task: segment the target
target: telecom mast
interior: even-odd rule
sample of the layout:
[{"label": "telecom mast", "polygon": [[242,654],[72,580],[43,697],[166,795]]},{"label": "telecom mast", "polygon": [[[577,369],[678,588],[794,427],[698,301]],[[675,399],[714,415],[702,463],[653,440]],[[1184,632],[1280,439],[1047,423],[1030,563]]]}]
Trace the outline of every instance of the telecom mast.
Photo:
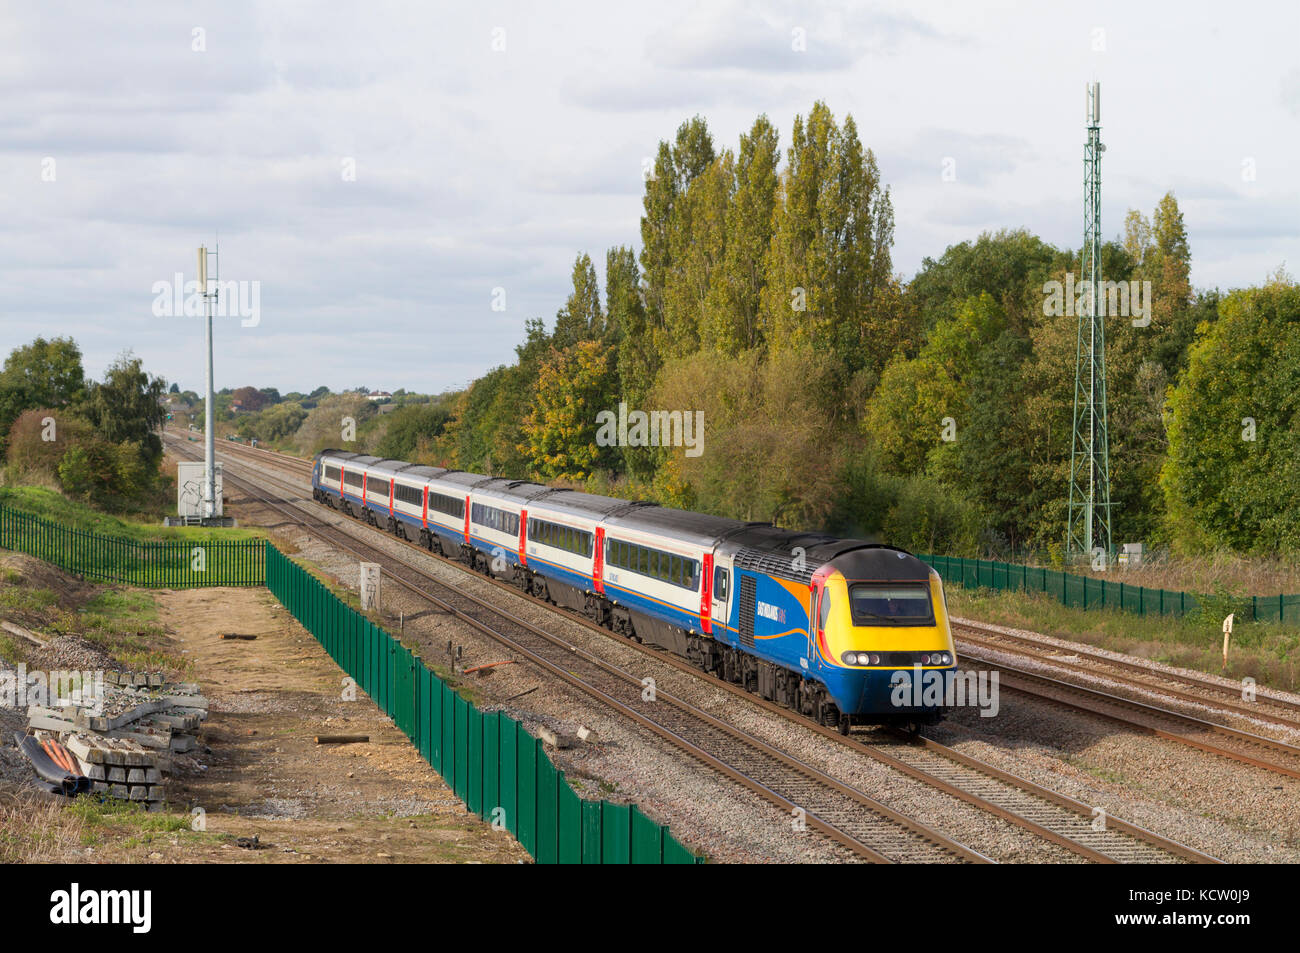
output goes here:
[{"label": "telecom mast", "polygon": [[1093,82],[1087,88],[1087,142],[1085,146],[1085,171],[1084,236],[1080,280],[1084,298],[1077,313],[1078,328],[1066,555],[1090,557],[1101,569],[1109,565],[1111,552],[1110,491],[1105,363],[1104,300],[1101,287],[1101,193],[1100,162],[1105,148],[1100,139],[1100,83]]},{"label": "telecom mast", "polygon": [[209,257],[217,258],[217,252],[209,253],[204,245],[198,248],[198,268],[197,277],[198,291],[203,296],[206,331],[205,420],[205,464],[202,491],[201,517],[208,521],[220,515],[216,492],[214,457],[214,399],[213,376],[213,305],[219,289],[219,270],[215,288],[209,293],[208,273]]}]

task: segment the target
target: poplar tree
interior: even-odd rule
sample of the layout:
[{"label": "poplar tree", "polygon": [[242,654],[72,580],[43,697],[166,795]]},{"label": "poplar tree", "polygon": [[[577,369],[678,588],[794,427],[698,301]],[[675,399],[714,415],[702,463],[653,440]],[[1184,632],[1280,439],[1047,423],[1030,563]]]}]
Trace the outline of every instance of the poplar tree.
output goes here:
[{"label": "poplar tree", "polygon": [[564,306],[557,314],[553,341],[555,348],[564,349],[582,341],[604,338],[605,332],[605,318],[601,308],[599,287],[593,263],[589,255],[583,253],[576,258],[572,274],[573,289]]},{"label": "poplar tree", "polygon": [[741,134],[739,151],[734,166],[734,185],[725,216],[726,249],[710,288],[705,317],[705,336],[713,348],[723,353],[733,354],[760,346],[764,342],[760,322],[765,260],[772,239],[773,217],[778,190],[779,135],[766,116],[762,115],[757,118],[748,134]]}]

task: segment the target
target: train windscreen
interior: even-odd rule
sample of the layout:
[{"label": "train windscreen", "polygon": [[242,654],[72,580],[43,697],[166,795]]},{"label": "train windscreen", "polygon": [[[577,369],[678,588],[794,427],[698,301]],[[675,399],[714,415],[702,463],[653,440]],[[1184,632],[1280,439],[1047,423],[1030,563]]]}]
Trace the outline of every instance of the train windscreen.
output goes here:
[{"label": "train windscreen", "polygon": [[875,584],[859,583],[850,587],[851,614],[855,626],[903,625],[934,625],[934,615],[929,588],[924,584]]}]

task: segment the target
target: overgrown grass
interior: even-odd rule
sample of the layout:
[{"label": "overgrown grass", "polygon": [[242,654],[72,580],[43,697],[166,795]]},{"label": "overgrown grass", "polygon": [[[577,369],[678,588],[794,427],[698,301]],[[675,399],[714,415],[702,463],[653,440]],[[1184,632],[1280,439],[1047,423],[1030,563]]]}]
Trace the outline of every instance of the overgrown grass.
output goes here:
[{"label": "overgrown grass", "polygon": [[52,489],[34,486],[0,486],[0,505],[35,515],[46,520],[105,535],[149,542],[157,541],[180,540],[202,542],[265,538],[264,530],[235,528],[215,530],[196,527],[165,528],[158,523],[139,522],[102,512],[84,504],[69,499]]},{"label": "overgrown grass", "polygon": [[80,839],[83,845],[92,846],[102,842],[106,836],[129,834],[124,846],[128,847],[146,843],[154,836],[190,830],[191,822],[188,816],[165,813],[148,813],[140,803],[110,798],[101,799],[91,796],[80,796],[65,806],[65,812],[79,821],[82,828]]},{"label": "overgrown grass", "polygon": [[1276,558],[1254,558],[1228,552],[1214,552],[1194,557],[1171,557],[1118,572],[1094,573],[1081,568],[1074,570],[1114,581],[1156,588],[1197,593],[1228,592],[1237,596],[1263,596],[1300,593],[1300,559],[1295,556]]},{"label": "overgrown grass", "polygon": [[67,633],[81,636],[115,657],[128,670],[170,670],[189,675],[194,663],[185,657],[162,651],[156,647],[165,634],[153,596],[147,591],[114,588],[102,590],[75,613],[78,630]]},{"label": "overgrown grass", "polygon": [[[194,663],[187,658],[159,650],[165,633],[153,595],[149,591],[114,587],[96,587],[88,599],[83,595],[63,596],[51,589],[33,586],[18,572],[9,569],[0,578],[0,608],[6,616],[48,636],[68,635],[84,639],[111,655],[127,670],[168,670],[185,676],[191,672]],[[0,657],[14,663],[27,660],[33,647],[25,641],[0,634]]]},{"label": "overgrown grass", "polygon": [[110,847],[128,850],[148,844],[156,838],[167,837],[210,838],[216,836],[192,832],[190,817],[182,814],[150,813],[140,803],[83,795],[68,802],[24,797],[0,806],[0,864],[20,863],[61,862],[84,859],[84,849]]},{"label": "overgrown grass", "polygon": [[1221,619],[1198,613],[1181,618],[1144,616],[1112,609],[1083,609],[1066,607],[1049,594],[962,588],[953,584],[945,588],[949,612],[969,619],[1027,629],[1057,637],[1235,679],[1250,676],[1261,685],[1300,692],[1300,625],[1257,622],[1238,623],[1233,633],[1227,670],[1223,670]]},{"label": "overgrown grass", "polygon": [[67,862],[80,847],[84,827],[79,817],[66,813],[58,802],[27,797],[0,805],[0,864]]}]

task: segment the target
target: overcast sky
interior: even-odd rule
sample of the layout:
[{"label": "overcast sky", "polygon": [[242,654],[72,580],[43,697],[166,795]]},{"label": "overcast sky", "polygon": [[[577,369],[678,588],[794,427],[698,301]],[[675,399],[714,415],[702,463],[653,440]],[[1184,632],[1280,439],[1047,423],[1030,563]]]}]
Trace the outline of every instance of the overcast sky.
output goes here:
[{"label": "overcast sky", "polygon": [[[222,279],[260,282],[260,323],[218,320],[217,386],[350,387],[444,391],[511,359],[527,317],[553,319],[567,292],[574,255],[589,251],[601,271],[608,246],[638,243],[643,163],[686,117],[704,115],[719,144],[729,146],[765,111],[788,147],[792,118],[823,98],[838,118],[852,112],[892,191],[896,218],[895,269],[910,279],[923,259],[989,229],[1025,227],[1060,247],[1081,243],[1085,83],[1103,82],[1103,231],[1117,237],[1127,208],[1151,209],[1172,188],[1186,213],[1196,287],[1257,284],[1283,261],[1300,265],[1300,57],[1300,5],[1293,3],[1034,3],[604,3],[317,4],[273,2],[23,4],[8,0],[0,14],[0,346],[4,353],[40,334],[74,336],[94,377],[128,347],[154,372],[189,389],[202,390],[202,320],[154,316],[155,283],[195,275],[195,248],[220,234]],[[944,158],[955,160],[956,181],[943,181]],[[492,310],[495,288],[505,289],[505,311]]]}]

